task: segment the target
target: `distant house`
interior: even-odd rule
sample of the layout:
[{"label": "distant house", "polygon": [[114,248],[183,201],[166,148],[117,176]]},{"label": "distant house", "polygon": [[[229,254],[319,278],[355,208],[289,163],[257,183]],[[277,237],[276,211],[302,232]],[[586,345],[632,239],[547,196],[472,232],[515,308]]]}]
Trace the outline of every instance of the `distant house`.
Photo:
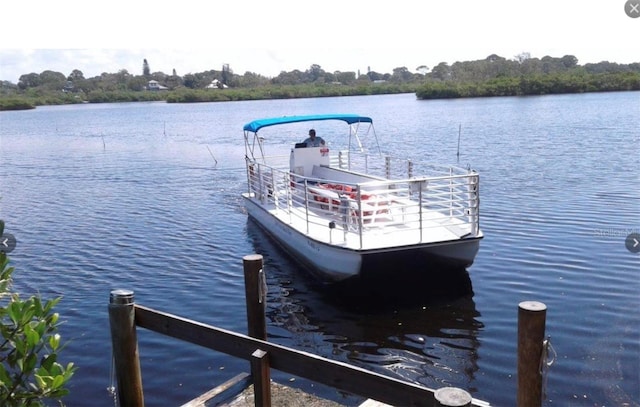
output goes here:
[{"label": "distant house", "polygon": [[207,89],[224,89],[228,88],[228,86],[222,83],[217,79],[214,79],[210,84],[205,87]]},{"label": "distant house", "polygon": [[147,86],[147,90],[153,91],[164,90],[168,90],[168,87],[167,87],[160,85],[158,81],[152,80],[150,81],[149,81]]},{"label": "distant house", "polygon": [[65,93],[73,92],[75,91],[75,87],[72,81],[67,81],[64,86],[62,90]]}]

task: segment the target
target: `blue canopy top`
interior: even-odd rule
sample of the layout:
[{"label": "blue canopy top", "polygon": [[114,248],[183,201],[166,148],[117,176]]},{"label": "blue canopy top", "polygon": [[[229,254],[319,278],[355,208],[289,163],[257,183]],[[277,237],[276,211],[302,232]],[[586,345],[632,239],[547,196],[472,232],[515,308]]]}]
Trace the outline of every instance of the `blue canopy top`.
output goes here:
[{"label": "blue canopy top", "polygon": [[324,114],[322,115],[288,116],[255,120],[249,123],[245,124],[243,129],[246,131],[256,132],[260,129],[264,127],[276,125],[309,121],[332,120],[340,120],[350,124],[362,122],[367,123],[372,123],[372,118],[352,114]]}]

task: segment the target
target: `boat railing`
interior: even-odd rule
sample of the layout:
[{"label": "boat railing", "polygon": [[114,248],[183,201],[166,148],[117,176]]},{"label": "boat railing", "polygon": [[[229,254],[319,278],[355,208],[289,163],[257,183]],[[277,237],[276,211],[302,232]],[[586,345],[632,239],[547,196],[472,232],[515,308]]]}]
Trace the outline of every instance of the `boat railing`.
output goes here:
[{"label": "boat railing", "polygon": [[[328,236],[331,240],[341,239],[363,249],[366,234],[373,230],[378,234],[391,235],[414,231],[415,238],[409,244],[425,243],[431,239],[436,240],[433,236],[446,230],[453,239],[477,235],[479,231],[479,175],[474,171],[442,170],[426,176],[388,180],[381,177],[364,182],[350,183],[317,178],[297,176],[287,170],[255,162],[248,163],[249,191],[264,205],[270,205],[292,223],[305,223],[305,233],[315,236]],[[336,229],[343,233],[334,233]]]},{"label": "boat railing", "polygon": [[337,168],[369,174],[389,179],[395,179],[412,178],[417,175],[424,176],[463,175],[469,171],[461,167],[444,165],[419,161],[387,155],[378,154],[374,154],[366,152],[357,152],[345,150],[341,150],[331,156],[331,165]]}]

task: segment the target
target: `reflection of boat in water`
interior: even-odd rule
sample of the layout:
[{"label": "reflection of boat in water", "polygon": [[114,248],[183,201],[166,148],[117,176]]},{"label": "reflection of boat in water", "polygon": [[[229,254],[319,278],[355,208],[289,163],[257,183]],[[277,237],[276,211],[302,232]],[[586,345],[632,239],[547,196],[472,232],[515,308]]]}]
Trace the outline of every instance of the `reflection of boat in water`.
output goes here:
[{"label": "reflection of boat in water", "polygon": [[[479,176],[474,170],[433,165],[380,154],[371,117],[341,114],[331,115],[293,116],[256,120],[244,125],[248,190],[242,194],[248,214],[289,252],[328,281],[342,281],[355,277],[369,278],[388,274],[382,283],[399,277],[394,269],[379,267],[381,263],[397,264],[406,263],[415,272],[420,271],[415,265],[433,261],[462,269],[472,264],[479,248],[479,242],[483,235],[479,227]],[[266,153],[261,129],[304,122],[326,122],[345,122],[348,126],[348,149],[335,152],[326,145],[311,147],[296,144],[285,157]],[[367,149],[366,138],[371,140]]]},{"label": "reflection of boat in water", "polygon": [[[388,287],[389,291],[400,290],[386,293],[376,285],[377,293],[355,297],[349,288],[333,284],[326,285],[312,279],[298,277],[304,272],[252,219],[247,220],[247,231],[257,253],[264,253],[265,269],[268,285],[267,311],[269,340],[326,357],[356,365],[374,371],[438,389],[445,384],[466,389],[472,389],[478,367],[479,333],[484,328],[474,304],[469,274],[465,272],[440,273],[451,278],[442,278],[435,282],[426,280],[404,287]],[[325,389],[328,398],[336,397],[332,389]]]},{"label": "reflection of boat in water", "polygon": [[400,308],[388,312],[360,315],[359,320],[331,328],[340,330],[340,335],[344,337],[334,349],[334,357],[337,349],[343,352],[347,362],[372,370],[392,375],[433,388],[442,387],[442,383],[453,386],[468,389],[478,368],[478,350],[480,343],[477,338],[483,326],[478,319],[479,315],[471,298],[465,297],[451,302],[407,308]]}]

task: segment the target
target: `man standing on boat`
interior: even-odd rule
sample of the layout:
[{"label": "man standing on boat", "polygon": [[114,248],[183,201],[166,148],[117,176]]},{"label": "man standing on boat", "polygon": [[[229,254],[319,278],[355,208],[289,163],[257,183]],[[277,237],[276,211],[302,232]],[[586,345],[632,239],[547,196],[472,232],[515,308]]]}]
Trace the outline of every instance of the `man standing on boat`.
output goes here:
[{"label": "man standing on boat", "polygon": [[316,137],[316,132],[314,129],[310,129],[309,132],[309,137],[302,142],[305,143],[307,148],[308,147],[318,147],[323,146],[325,145],[325,141],[320,137]]}]

